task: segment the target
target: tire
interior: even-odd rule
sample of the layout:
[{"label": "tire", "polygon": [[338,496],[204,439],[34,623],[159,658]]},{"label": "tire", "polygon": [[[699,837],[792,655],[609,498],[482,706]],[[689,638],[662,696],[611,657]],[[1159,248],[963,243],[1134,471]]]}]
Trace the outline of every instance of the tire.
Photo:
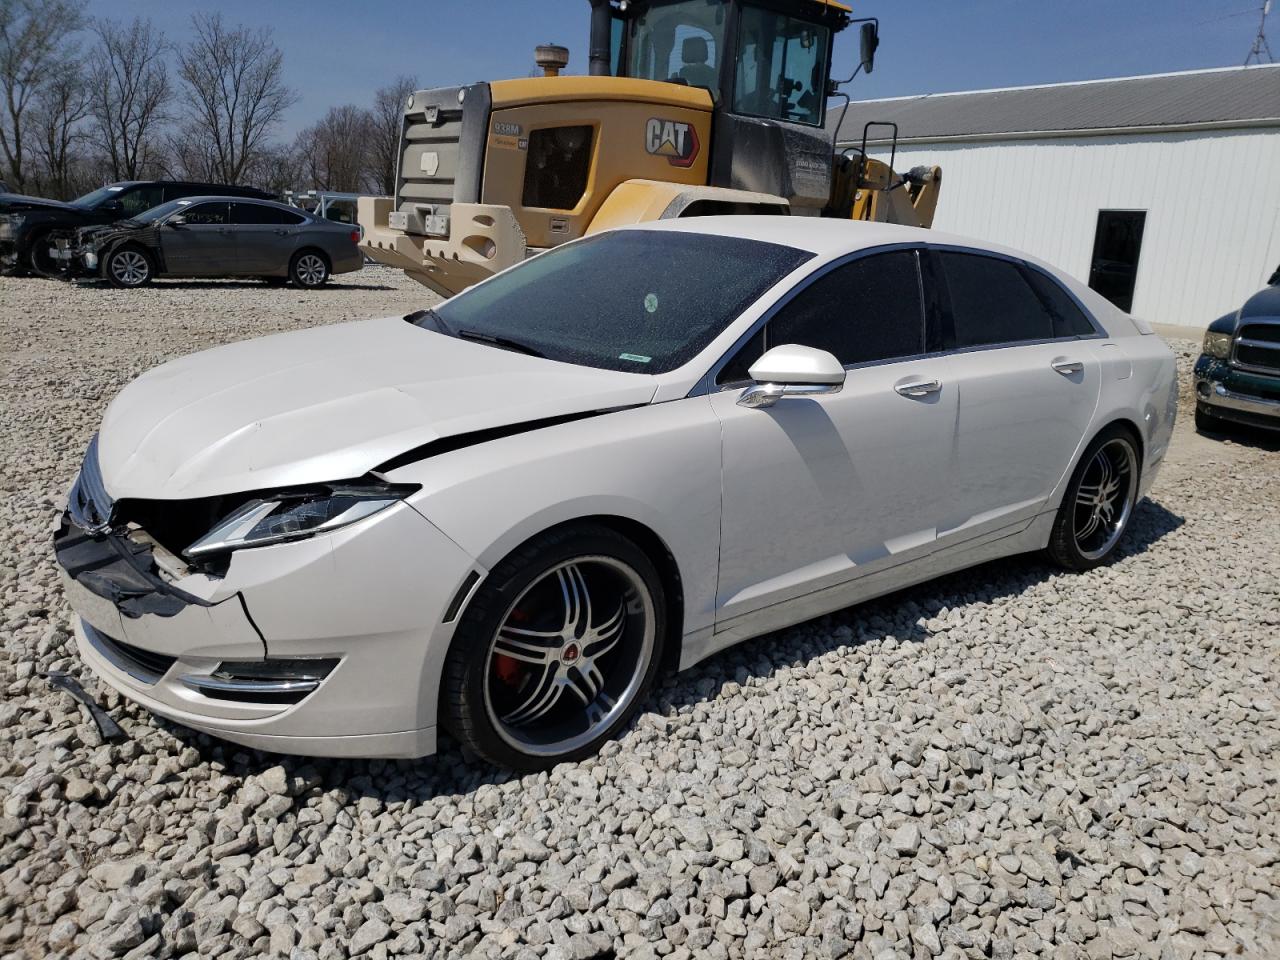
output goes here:
[{"label": "tire", "polygon": [[1080,572],[1106,563],[1122,539],[1136,505],[1141,473],[1141,458],[1137,443],[1130,431],[1119,425],[1112,425],[1099,433],[1085,450],[1068,485],[1054,523],[1047,552],[1051,559],[1064,568]]},{"label": "tire", "polygon": [[49,234],[45,233],[36,236],[29,244],[26,256],[26,272],[33,276],[49,278],[58,275],[59,269],[56,262],[48,254]]},{"label": "tire", "polygon": [[129,244],[114,248],[103,260],[101,269],[103,275],[113,287],[127,289],[140,287],[150,283],[154,277],[155,267],[150,255],[141,247]]},{"label": "tire", "polygon": [[320,251],[313,249],[298,251],[292,259],[289,266],[289,279],[296,286],[303,289],[314,289],[324,284],[330,276],[330,268],[328,260]]},{"label": "tire", "polygon": [[1196,431],[1201,434],[1208,433],[1216,433],[1221,432],[1222,426],[1216,422],[1214,417],[1204,411],[1198,404],[1194,412],[1194,422]]},{"label": "tire", "polygon": [[635,544],[610,528],[590,522],[559,527],[527,542],[493,569],[463,613],[446,659],[441,683],[441,721],[463,745],[493,764],[525,773],[591,756],[630,720],[650,688],[662,658],[666,617],[666,600],[659,575],[649,557]]}]

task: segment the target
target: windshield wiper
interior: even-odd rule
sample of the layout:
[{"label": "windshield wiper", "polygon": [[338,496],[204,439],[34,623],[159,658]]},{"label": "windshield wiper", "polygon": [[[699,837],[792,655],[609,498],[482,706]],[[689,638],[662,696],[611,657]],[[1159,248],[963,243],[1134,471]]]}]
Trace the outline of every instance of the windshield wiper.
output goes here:
[{"label": "windshield wiper", "polygon": [[513,339],[498,335],[494,335],[472,330],[460,329],[455,334],[458,338],[485,343],[498,347],[540,358],[546,358],[545,354],[532,346]]},{"label": "windshield wiper", "polygon": [[425,309],[416,311],[405,316],[405,320],[415,325],[429,329],[433,327],[438,332],[451,336],[456,336],[453,330],[435,310],[429,309]]}]

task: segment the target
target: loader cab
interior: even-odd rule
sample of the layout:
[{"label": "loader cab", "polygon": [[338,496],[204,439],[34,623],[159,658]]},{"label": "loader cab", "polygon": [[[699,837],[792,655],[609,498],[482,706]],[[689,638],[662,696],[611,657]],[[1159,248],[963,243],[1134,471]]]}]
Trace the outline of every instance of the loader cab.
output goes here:
[{"label": "loader cab", "polygon": [[[824,126],[833,36],[850,23],[848,7],[830,0],[653,0],[611,3],[594,0],[596,18],[609,17],[609,71],[615,75],[706,88],[715,103],[708,181],[715,185],[788,197],[795,212],[816,212],[828,202],[831,189],[833,139]],[[603,26],[593,22],[593,38],[602,37]]]}]

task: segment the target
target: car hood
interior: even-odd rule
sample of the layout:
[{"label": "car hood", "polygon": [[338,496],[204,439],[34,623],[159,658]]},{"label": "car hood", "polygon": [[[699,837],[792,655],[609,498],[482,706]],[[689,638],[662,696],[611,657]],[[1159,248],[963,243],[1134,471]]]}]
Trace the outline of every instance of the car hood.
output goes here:
[{"label": "car hood", "polygon": [[321,327],[232,344],[166,363],[133,381],[110,404],[99,432],[98,455],[104,486],[112,498],[183,499],[358,478],[392,458],[432,441],[480,430],[651,402],[656,386],[650,376],[601,370],[537,358],[438,334],[396,317]]},{"label": "car hood", "polygon": [[12,205],[20,205],[26,207],[36,207],[49,208],[81,215],[83,210],[71,204],[50,199],[11,193],[0,193],[0,212]]}]

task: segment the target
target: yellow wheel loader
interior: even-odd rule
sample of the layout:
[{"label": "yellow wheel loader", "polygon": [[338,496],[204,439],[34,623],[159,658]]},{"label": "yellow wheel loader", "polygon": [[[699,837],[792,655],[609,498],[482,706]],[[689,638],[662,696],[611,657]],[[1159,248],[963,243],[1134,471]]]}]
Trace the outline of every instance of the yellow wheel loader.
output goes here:
[{"label": "yellow wheel loader", "polygon": [[730,213],[766,213],[839,217],[930,226],[940,186],[940,169],[919,167],[902,177],[863,150],[837,156],[834,129],[826,126],[827,101],[844,83],[831,78],[833,37],[854,22],[861,24],[861,70],[871,71],[879,28],[875,19],[853,20],[850,8],[833,0],[591,0],[589,76],[560,76],[569,54],[563,46],[543,45],[535,54],[544,76],[416,91],[405,106],[395,197],[360,197],[358,208],[365,252],[373,259],[399,268],[445,297],[543,250],[611,227],[659,219]]}]

